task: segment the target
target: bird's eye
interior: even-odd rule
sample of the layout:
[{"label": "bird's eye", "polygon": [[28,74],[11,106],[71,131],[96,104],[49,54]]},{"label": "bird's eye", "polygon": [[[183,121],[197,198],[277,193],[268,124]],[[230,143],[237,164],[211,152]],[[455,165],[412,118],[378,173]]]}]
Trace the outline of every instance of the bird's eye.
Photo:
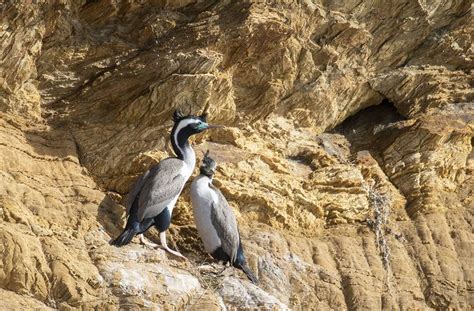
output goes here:
[{"label": "bird's eye", "polygon": [[201,131],[202,130],[206,129],[208,127],[207,123],[200,121],[194,124],[194,128]]}]

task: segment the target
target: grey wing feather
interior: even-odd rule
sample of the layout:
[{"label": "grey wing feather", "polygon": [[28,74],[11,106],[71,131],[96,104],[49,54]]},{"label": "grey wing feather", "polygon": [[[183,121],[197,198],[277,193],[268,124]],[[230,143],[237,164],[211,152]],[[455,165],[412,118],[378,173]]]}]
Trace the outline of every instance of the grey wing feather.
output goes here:
[{"label": "grey wing feather", "polygon": [[145,182],[148,176],[149,176],[150,170],[148,170],[140,176],[134,184],[131,190],[127,196],[126,203],[126,209],[128,215],[129,213],[134,201],[142,189]]},{"label": "grey wing feather", "polygon": [[181,169],[184,164],[181,160],[174,158],[169,158],[162,161],[156,166],[152,168],[144,183],[138,199],[138,216],[140,220],[147,218],[155,217],[161,213],[165,208],[175,197],[179,195],[186,181],[184,176],[181,175]]},{"label": "grey wing feather", "polygon": [[239,248],[240,239],[237,222],[235,216],[232,211],[227,201],[223,195],[218,189],[211,185],[211,189],[215,191],[218,197],[218,202],[213,202],[212,206],[211,215],[212,224],[216,229],[218,235],[221,241],[221,246],[226,254],[230,257],[232,263],[236,261],[238,246]]}]

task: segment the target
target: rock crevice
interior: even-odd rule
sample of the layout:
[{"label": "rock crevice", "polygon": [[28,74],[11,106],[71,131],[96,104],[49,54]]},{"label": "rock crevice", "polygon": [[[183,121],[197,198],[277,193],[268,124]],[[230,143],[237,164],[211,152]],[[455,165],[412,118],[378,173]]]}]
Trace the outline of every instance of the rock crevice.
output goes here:
[{"label": "rock crevice", "polygon": [[[474,307],[472,262],[474,246],[473,223],[473,156],[474,110],[471,2],[467,1],[322,1],[203,1],[186,0],[133,3],[102,1],[66,1],[40,4],[6,3],[1,7],[0,46],[0,248],[0,299],[3,309],[167,309],[214,310],[236,308],[341,310],[374,309],[470,309]],[[227,198],[240,223],[242,238],[250,266],[257,272],[262,285],[252,286],[239,271],[201,270],[197,267],[211,259],[204,253],[193,223],[188,190],[183,191],[173,218],[171,240],[191,261],[186,263],[135,243],[117,250],[107,242],[122,229],[124,221],[123,198],[133,181],[148,168],[172,153],[168,141],[171,113],[177,108],[197,113],[206,108],[213,123],[226,124],[227,128],[197,137],[193,142],[199,159],[208,148],[219,164],[215,182]],[[146,237],[158,243],[158,234],[152,229]]]}]

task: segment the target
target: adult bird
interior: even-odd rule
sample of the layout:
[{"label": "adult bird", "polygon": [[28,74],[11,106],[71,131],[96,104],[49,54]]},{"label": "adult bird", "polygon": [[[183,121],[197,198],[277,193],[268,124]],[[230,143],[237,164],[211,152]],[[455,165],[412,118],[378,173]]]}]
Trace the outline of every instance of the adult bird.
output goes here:
[{"label": "adult bird", "polygon": [[254,274],[247,265],[242,246],[240,236],[236,219],[227,201],[223,195],[212,183],[213,178],[217,166],[215,161],[208,156],[209,151],[207,151],[200,167],[200,175],[193,180],[191,187],[191,198],[195,223],[199,234],[206,250],[214,258],[225,263],[229,262],[233,266],[242,270],[253,283],[257,284],[258,280]]},{"label": "adult bird", "polygon": [[111,244],[119,247],[128,244],[136,234],[140,234],[140,241],[144,244],[155,247],[159,245],[146,241],[142,234],[153,225],[158,229],[161,243],[163,248],[172,254],[185,258],[182,254],[169,248],[166,242],[166,231],[169,227],[173,209],[184,186],[194,170],[196,160],[195,153],[188,141],[189,137],[211,128],[220,127],[211,125],[206,122],[206,114],[199,116],[190,115],[184,116],[178,110],[173,114],[174,125],[170,137],[171,143],[176,156],[162,160],[155,166],[146,171],[135,183],[127,198],[127,211],[128,217],[125,229]]}]

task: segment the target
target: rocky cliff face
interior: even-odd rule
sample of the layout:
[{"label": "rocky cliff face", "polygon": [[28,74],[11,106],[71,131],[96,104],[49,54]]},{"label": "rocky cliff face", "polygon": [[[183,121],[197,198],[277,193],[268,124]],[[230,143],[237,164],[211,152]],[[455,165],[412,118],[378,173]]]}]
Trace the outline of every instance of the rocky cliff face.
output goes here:
[{"label": "rocky cliff face", "polygon": [[[472,34],[474,30],[470,1],[223,1],[199,0],[126,2],[66,0],[37,4],[9,1],[1,5],[0,50],[0,253],[0,304],[3,309],[180,309],[197,310],[242,309],[349,310],[374,309],[470,309],[474,307],[473,170],[474,103]],[[195,138],[198,157],[208,148],[221,166],[215,181],[229,200],[238,218],[248,261],[261,280],[260,287],[250,284],[239,271],[205,271],[197,267],[210,259],[204,253],[193,224],[187,190],[182,195],[173,219],[171,244],[190,258],[189,263],[135,243],[118,250],[107,243],[124,226],[123,198],[138,175],[169,153],[170,115],[176,107],[198,113],[207,106],[212,122],[230,125],[226,128]],[[154,228],[146,236],[158,242]]]}]

